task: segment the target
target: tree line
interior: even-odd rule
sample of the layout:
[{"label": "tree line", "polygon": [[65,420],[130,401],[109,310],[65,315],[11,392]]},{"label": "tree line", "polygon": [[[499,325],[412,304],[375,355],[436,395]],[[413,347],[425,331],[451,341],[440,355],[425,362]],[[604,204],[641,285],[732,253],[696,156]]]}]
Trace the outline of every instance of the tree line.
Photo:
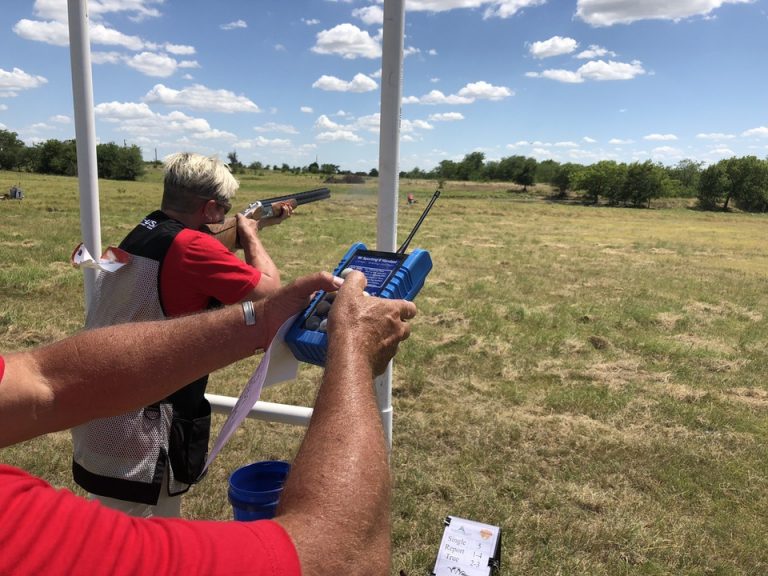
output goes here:
[{"label": "tree line", "polygon": [[[44,174],[77,176],[77,160],[76,143],[74,139],[61,141],[56,139],[51,139],[29,146],[19,139],[17,133],[6,130],[0,130],[0,169],[7,170],[29,171]],[[114,143],[96,145],[98,174],[100,178],[119,180],[135,180],[145,174],[145,166],[140,149],[137,145],[121,146]]]},{"label": "tree line", "polygon": [[650,160],[642,162],[622,163],[611,160],[603,160],[590,165],[571,163],[559,163],[553,160],[538,161],[533,158],[517,155],[486,162],[484,152],[474,152],[466,155],[462,161],[443,160],[433,170],[426,172],[418,168],[401,173],[401,177],[442,180],[514,182],[524,189],[535,184],[549,184],[556,189],[559,196],[564,197],[570,192],[581,193],[585,201],[595,203],[604,202],[610,205],[648,207],[654,199],[666,197],[682,197],[697,198],[699,207],[705,210],[727,210],[732,206],[751,212],[768,212],[768,159],[760,159],[754,156],[725,159],[705,167],[703,162],[685,159],[670,167]]},{"label": "tree line", "polygon": [[[425,171],[418,168],[400,173],[401,178],[470,181],[516,182],[525,192],[528,186],[547,184],[555,188],[559,196],[564,197],[570,192],[581,193],[586,202],[625,206],[648,207],[654,199],[666,197],[684,197],[697,198],[699,207],[706,210],[727,210],[732,207],[751,212],[768,212],[768,160],[750,156],[725,159],[705,167],[703,162],[685,159],[672,166],[650,161],[626,163],[605,160],[589,165],[562,163],[552,160],[539,161],[530,157],[515,155],[487,162],[483,152],[471,152],[460,161],[443,160],[433,170]],[[28,147],[15,132],[0,129],[0,170],[25,170],[39,173],[73,176],[77,174],[76,140],[62,141],[51,139]],[[119,180],[135,180],[146,173],[140,147],[108,143],[97,145],[98,177]],[[285,163],[272,166],[256,161],[246,167],[233,151],[228,154],[229,165],[235,173],[268,170],[300,174],[306,173],[330,176],[352,174],[335,164],[314,162],[302,167],[292,167]],[[368,173],[356,171],[355,175],[376,177],[379,173],[374,167]]]}]

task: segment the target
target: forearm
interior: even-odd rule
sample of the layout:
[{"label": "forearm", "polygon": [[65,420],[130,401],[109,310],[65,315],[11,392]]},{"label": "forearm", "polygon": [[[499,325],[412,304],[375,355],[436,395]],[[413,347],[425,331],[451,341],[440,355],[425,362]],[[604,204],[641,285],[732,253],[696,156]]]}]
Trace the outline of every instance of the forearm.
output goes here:
[{"label": "forearm", "polygon": [[252,294],[253,298],[257,299],[270,293],[280,287],[281,282],[279,270],[267,252],[258,236],[254,234],[245,241],[243,246],[244,256],[246,263],[260,271],[262,275],[262,277]]},{"label": "forearm", "polygon": [[[354,341],[346,342],[333,342],[329,345],[327,366],[310,425],[294,463],[282,497],[278,520],[285,526],[295,542],[305,575],[336,574],[388,574],[390,553],[390,482],[388,458],[379,411],[376,403],[370,362],[359,350]],[[321,557],[327,560],[321,571],[316,559]]]},{"label": "forearm", "polygon": [[245,326],[241,306],[234,306],[219,311],[166,321],[126,324],[82,332],[46,347],[11,355],[7,359],[6,375],[0,385],[4,389],[0,397],[0,411],[6,421],[0,429],[0,445],[6,445],[41,434],[63,429],[95,418],[118,414],[161,399],[194,379],[253,353],[256,348],[264,345],[258,326]]}]

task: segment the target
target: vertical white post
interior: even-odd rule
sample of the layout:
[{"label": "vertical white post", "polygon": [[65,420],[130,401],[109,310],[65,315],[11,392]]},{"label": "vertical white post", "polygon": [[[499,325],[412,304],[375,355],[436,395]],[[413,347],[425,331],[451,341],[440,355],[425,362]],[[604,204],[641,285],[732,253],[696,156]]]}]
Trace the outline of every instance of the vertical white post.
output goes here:
[{"label": "vertical white post", "polygon": [[[69,37],[76,141],[80,204],[80,218],[82,239],[89,252],[97,259],[101,254],[100,216],[95,126],[93,107],[93,92],[87,8],[87,0],[68,0]],[[95,271],[87,268],[84,272],[85,302],[85,310],[87,311],[92,299],[95,281]]]},{"label": "vertical white post", "polygon": [[[399,141],[401,110],[404,24],[405,4],[404,0],[384,0],[380,122],[379,181],[377,223],[377,249],[391,252],[396,250],[397,238],[397,219],[399,180]],[[392,444],[392,363],[390,363],[385,373],[376,379],[376,392],[387,442],[390,448]]]}]

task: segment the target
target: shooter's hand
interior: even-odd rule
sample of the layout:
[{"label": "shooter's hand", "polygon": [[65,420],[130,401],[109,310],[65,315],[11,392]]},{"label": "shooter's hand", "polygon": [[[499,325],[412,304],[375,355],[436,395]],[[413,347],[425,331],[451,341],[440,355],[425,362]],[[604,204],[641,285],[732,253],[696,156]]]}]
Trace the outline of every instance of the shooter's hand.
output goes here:
[{"label": "shooter's hand", "polygon": [[415,317],[417,309],[414,303],[404,300],[394,300],[366,296],[363,292],[367,282],[365,276],[357,271],[352,271],[346,277],[336,297],[329,313],[328,324],[329,356],[332,352],[332,348],[340,346],[355,353],[363,355],[371,369],[372,376],[383,373],[388,363],[396,354],[399,343],[410,336],[410,326],[406,321]]},{"label": "shooter's hand", "polygon": [[291,216],[296,207],[296,202],[288,200],[283,202],[275,203],[272,206],[275,216],[268,218],[258,220],[259,229],[269,226],[279,224]]}]

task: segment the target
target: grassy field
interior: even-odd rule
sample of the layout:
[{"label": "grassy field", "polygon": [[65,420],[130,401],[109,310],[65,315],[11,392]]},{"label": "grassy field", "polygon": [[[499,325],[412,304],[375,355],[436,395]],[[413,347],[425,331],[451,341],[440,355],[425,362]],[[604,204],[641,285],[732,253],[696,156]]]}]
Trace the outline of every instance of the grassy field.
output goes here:
[{"label": "grassy field", "polygon": [[[411,246],[429,249],[435,265],[420,296],[411,339],[402,346],[394,371],[393,525],[394,573],[427,574],[433,565],[446,514],[499,525],[503,528],[502,575],[768,574],[768,457],[767,319],[768,219],[761,215],[697,212],[681,205],[649,210],[598,207],[550,202],[543,196],[496,187],[450,183]],[[67,262],[80,237],[77,180],[23,175],[24,201],[0,201],[0,350],[10,351],[51,341],[82,328],[82,275]],[[376,182],[361,185],[332,185],[332,200],[302,207],[288,223],[264,232],[265,243],[287,279],[318,269],[331,270],[353,241],[375,245]],[[230,519],[225,480],[232,470],[253,460],[293,457],[304,429],[250,420],[235,435],[206,478],[185,501],[185,517]],[[139,218],[159,205],[160,179],[155,173],[138,183],[100,182],[103,245],[118,243]],[[72,489],[68,433],[58,433],[0,451],[0,460],[32,470],[54,484]],[[240,202],[320,186],[317,177],[243,176]],[[307,365],[297,380],[265,391],[264,400],[312,405],[320,370]],[[254,357],[212,375],[210,391],[236,396],[259,360]],[[399,226],[402,240],[430,197],[434,183],[401,181],[401,196],[412,190],[419,202],[414,209],[401,203]],[[0,172],[0,191],[19,182],[18,175]]]}]

